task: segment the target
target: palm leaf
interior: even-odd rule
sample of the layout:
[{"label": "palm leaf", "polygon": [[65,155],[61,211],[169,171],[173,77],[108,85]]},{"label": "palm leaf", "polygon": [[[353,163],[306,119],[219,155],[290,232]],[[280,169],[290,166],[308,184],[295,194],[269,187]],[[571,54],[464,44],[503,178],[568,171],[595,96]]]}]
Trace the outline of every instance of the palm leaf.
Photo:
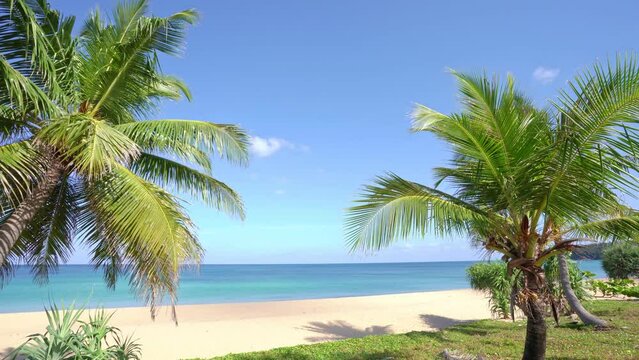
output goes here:
[{"label": "palm leaf", "polygon": [[[557,174],[548,189],[546,198],[539,207],[543,208],[548,204],[557,204],[557,209],[564,208],[567,202],[563,200],[576,188],[583,190],[584,186],[574,187],[574,180],[584,178],[599,191],[604,191],[608,188],[631,192],[638,190],[637,182],[628,170],[618,166],[623,156],[634,157],[634,149],[639,148],[639,139],[633,129],[639,118],[639,68],[635,56],[620,56],[614,64],[609,63],[605,65],[597,63],[589,70],[584,72],[569,83],[570,92],[564,91],[555,107],[561,113],[559,146],[554,158],[556,159],[553,171]],[[622,162],[632,170],[637,168],[636,162]],[[569,198],[570,202],[575,203],[576,199]],[[587,203],[582,199],[581,204]]]},{"label": "palm leaf", "polygon": [[3,58],[10,62],[14,68],[37,82],[46,83],[49,88],[56,88],[55,76],[56,72],[55,62],[50,55],[51,48],[47,34],[43,30],[42,23],[46,17],[48,10],[47,2],[39,1],[11,0],[0,0],[0,48],[0,52]]},{"label": "palm leaf", "polygon": [[80,79],[84,96],[90,104],[90,113],[93,117],[98,114],[114,123],[124,123],[133,120],[130,116],[131,110],[140,117],[146,115],[154,106],[154,98],[168,94],[157,90],[164,78],[160,73],[157,58],[157,52],[173,55],[179,54],[183,47],[186,28],[197,20],[197,13],[192,10],[182,11],[165,18],[142,16],[147,6],[146,1],[139,1],[118,7],[115,15],[115,25],[103,25],[97,15],[91,18],[85,27],[83,34],[85,51]]},{"label": "palm leaf", "polygon": [[73,241],[78,213],[78,204],[81,188],[72,180],[67,178],[62,180],[54,190],[50,197],[22,234],[19,241],[23,242],[26,253],[24,257],[25,263],[32,266],[32,271],[37,281],[41,283],[47,282],[50,271],[56,270],[59,264],[67,262],[73,250]]},{"label": "palm leaf", "polygon": [[[81,226],[85,229],[82,235],[83,239],[94,251],[100,248],[109,252],[118,252],[122,262],[114,265],[125,265],[131,277],[129,282],[145,299],[150,306],[153,314],[156,306],[162,302],[163,295],[170,295],[172,305],[176,301],[179,270],[181,263],[198,262],[203,251],[192,232],[192,224],[175,198],[160,188],[144,180],[123,167],[116,167],[109,177],[104,178],[88,187],[89,208],[95,213],[95,217],[83,217]],[[117,240],[107,247],[102,246],[102,241]],[[106,257],[93,259],[96,263]]]},{"label": "palm leaf", "polygon": [[355,202],[361,204],[348,209],[346,224],[346,237],[351,249],[358,249],[377,250],[390,244],[397,239],[406,238],[413,234],[424,237],[427,232],[431,231],[436,235],[444,235],[454,233],[465,234],[479,222],[488,222],[489,216],[480,209],[459,199],[434,189],[415,183],[407,181],[393,174],[376,179],[375,185],[366,186],[363,196]]},{"label": "palm leaf", "polygon": [[42,115],[55,115],[59,113],[58,109],[45,92],[28,78],[13,67],[5,58],[0,55],[0,104],[4,105],[21,112],[24,115],[32,111]]},{"label": "palm leaf", "polygon": [[568,238],[582,238],[599,241],[622,240],[630,240],[639,239],[639,213],[633,209],[628,209],[614,216],[609,217],[602,219],[597,219],[579,224],[571,227],[564,231],[563,235]]},{"label": "palm leaf", "polygon": [[[184,151],[189,150],[184,145],[194,148],[200,149],[206,153],[215,153],[231,162],[243,164],[248,161],[248,137],[241,129],[234,125],[224,124],[217,124],[204,121],[172,119],[168,120],[157,120],[143,121],[118,125],[114,127],[133,140],[143,149],[147,151],[154,151],[167,152],[185,159]],[[195,154],[187,154],[192,156]]]},{"label": "palm leaf", "polygon": [[166,159],[159,156],[147,153],[142,153],[140,157],[132,164],[132,170],[141,177],[168,189],[188,194],[193,198],[201,200],[206,204],[214,207],[230,215],[238,216],[243,219],[245,214],[241,198],[236,192],[227,185],[220,181],[206,174],[197,171],[177,162]]},{"label": "palm leaf", "polygon": [[0,189],[4,195],[13,201],[20,201],[30,191],[32,184],[40,178],[44,172],[45,165],[39,153],[35,150],[30,142],[26,141],[23,141],[0,146]]}]

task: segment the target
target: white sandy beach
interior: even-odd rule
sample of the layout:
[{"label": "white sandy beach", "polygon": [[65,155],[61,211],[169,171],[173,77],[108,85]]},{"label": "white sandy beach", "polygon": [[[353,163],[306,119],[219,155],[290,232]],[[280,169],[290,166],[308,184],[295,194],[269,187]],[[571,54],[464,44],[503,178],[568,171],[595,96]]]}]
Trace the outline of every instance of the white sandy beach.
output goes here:
[{"label": "white sandy beach", "polygon": [[[490,317],[488,301],[481,293],[470,290],[443,291],[327,299],[227,304],[187,305],[178,307],[179,327],[174,325],[167,311],[161,311],[160,316],[153,323],[146,308],[118,308],[111,324],[120,328],[126,334],[134,333],[143,346],[143,359],[179,359],[197,357],[208,357],[232,353],[264,350],[278,347],[389,333],[400,333],[439,329],[459,322]],[[45,314],[41,312],[0,314],[0,354],[17,345],[29,334],[44,331],[46,320]]]}]

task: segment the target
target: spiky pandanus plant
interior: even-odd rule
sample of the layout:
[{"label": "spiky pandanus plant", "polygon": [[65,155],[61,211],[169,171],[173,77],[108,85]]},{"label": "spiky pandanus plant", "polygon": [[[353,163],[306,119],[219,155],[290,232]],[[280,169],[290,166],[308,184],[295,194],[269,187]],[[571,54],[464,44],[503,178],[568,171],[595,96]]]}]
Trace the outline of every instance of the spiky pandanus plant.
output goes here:
[{"label": "spiky pandanus plant", "polygon": [[78,35],[73,32],[75,20],[51,9],[45,0],[0,0],[0,167],[0,276],[9,279],[14,264],[25,263],[31,266],[36,279],[46,281],[49,271],[68,259],[76,243],[88,247],[93,265],[103,268],[107,285],[113,287],[121,274],[128,274],[131,284],[151,306],[152,312],[165,294],[175,304],[180,264],[199,262],[202,250],[181,200],[169,191],[190,196],[232,215],[244,217],[243,206],[238,193],[211,175],[211,157],[216,154],[234,163],[243,164],[247,162],[247,135],[236,126],[203,121],[174,119],[148,120],[161,100],[191,99],[189,90],[181,80],[160,71],[159,54],[178,55],[183,51],[186,29],[198,19],[195,10],[185,10],[166,17],[149,16],[147,0],[120,3],[109,18],[96,11],[87,19]]},{"label": "spiky pandanus plant", "polygon": [[[503,84],[496,80],[453,72],[458,82],[463,111],[446,116],[421,104],[414,110],[412,132],[431,132],[449,145],[454,153],[449,166],[433,169],[437,178],[433,188],[389,174],[378,178],[374,184],[367,186],[355,206],[349,209],[346,222],[347,240],[353,250],[377,250],[399,239],[431,233],[437,236],[465,236],[482,245],[487,251],[500,253],[511,271],[522,272],[523,285],[516,297],[518,305],[528,318],[523,359],[544,359],[546,346],[545,310],[547,295],[542,264],[551,257],[572,249],[578,240],[585,238],[629,237],[639,232],[639,218],[634,211],[620,213],[620,196],[637,191],[639,187],[635,149],[639,149],[639,69],[633,56],[608,64],[597,64],[571,81],[568,89],[546,110],[538,110],[516,90],[511,77]],[[445,181],[452,192],[448,193],[436,188]]]}]

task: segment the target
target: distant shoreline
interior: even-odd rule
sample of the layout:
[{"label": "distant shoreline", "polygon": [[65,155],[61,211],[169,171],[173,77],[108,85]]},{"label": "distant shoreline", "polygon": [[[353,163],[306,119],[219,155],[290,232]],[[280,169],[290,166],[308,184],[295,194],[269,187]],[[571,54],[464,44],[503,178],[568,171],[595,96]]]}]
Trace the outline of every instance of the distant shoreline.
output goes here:
[{"label": "distant shoreline", "polygon": [[[208,304],[249,303],[276,301],[337,298],[413,293],[418,292],[469,289],[466,268],[476,262],[434,262],[424,263],[406,262],[402,263],[385,263],[277,265],[202,265],[199,270],[185,269],[181,276],[178,302],[183,305]],[[131,293],[125,275],[113,291],[106,287],[101,273],[89,265],[68,265],[60,267],[57,274],[51,276],[49,285],[42,287],[34,284],[28,268],[16,268],[16,277],[0,291],[0,313],[31,312],[40,311],[52,302],[59,304],[85,304],[90,308],[144,307],[144,303]],[[601,266],[599,261],[587,261],[582,263],[584,269],[601,276]]]},{"label": "distant shoreline", "polygon": [[[225,302],[203,303],[182,303],[178,301],[178,307],[229,305],[244,305],[266,303],[283,303],[287,302],[323,300],[358,298],[383,296],[404,295],[417,294],[452,291],[474,291],[471,287],[441,290],[435,290],[415,292],[414,291],[408,292],[381,293],[362,295],[352,295],[325,297],[292,299],[263,300],[245,301],[233,301]],[[103,309],[107,311],[116,311],[130,309],[149,309],[148,305],[118,306],[114,307],[94,306],[84,306],[80,301],[73,304],[75,308],[83,308],[90,310]],[[0,317],[4,315],[16,315],[23,314],[44,313],[44,308],[37,310],[22,311],[2,312],[0,309]],[[160,308],[167,308],[168,304],[162,304]],[[70,306],[70,303],[56,304]]]}]

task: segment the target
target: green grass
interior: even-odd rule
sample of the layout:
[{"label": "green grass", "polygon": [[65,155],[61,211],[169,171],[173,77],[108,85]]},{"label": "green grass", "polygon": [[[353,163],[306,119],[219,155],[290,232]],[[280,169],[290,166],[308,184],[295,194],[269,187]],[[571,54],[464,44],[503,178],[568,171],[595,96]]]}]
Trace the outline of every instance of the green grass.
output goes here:
[{"label": "green grass", "polygon": [[[221,360],[277,360],[281,359],[300,360],[331,359],[350,360],[395,359],[433,359],[445,349],[452,349],[471,354],[481,354],[490,359],[520,359],[523,347],[525,322],[519,321],[514,323],[490,320],[485,320],[453,326],[438,332],[414,332],[398,335],[382,335],[310,345],[304,345],[282,348],[261,352],[228,355],[214,359]],[[561,325],[557,328],[549,319],[547,359],[639,359],[639,301],[590,301],[586,306],[596,314],[612,322],[614,329],[607,331],[598,331],[590,327],[571,323],[569,318],[562,319]]]}]

